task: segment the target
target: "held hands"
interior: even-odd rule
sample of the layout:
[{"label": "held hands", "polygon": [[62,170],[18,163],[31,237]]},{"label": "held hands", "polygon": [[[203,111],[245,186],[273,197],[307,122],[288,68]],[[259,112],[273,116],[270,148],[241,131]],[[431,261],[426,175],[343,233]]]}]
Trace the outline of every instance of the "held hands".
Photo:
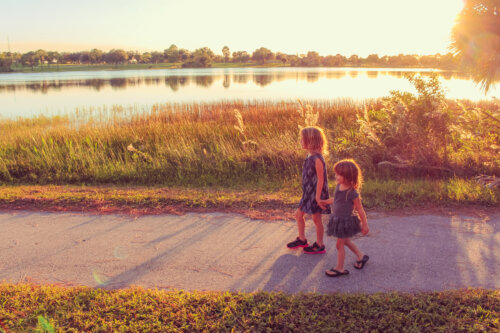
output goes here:
[{"label": "held hands", "polygon": [[328,200],[323,200],[319,199],[321,200],[316,199],[317,202],[319,207],[324,210],[325,209],[326,209],[329,203]]}]

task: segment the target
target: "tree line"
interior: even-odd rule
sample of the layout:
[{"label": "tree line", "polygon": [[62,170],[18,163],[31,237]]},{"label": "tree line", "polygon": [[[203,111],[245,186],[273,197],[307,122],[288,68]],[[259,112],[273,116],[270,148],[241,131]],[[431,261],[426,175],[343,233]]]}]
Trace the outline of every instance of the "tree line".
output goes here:
[{"label": "tree line", "polygon": [[112,64],[116,66],[126,64],[138,64],[178,63],[183,67],[211,67],[213,63],[253,63],[259,65],[277,65],[297,67],[395,67],[428,67],[446,69],[455,69],[459,62],[453,54],[415,55],[379,56],[378,54],[371,54],[364,58],[357,55],[345,56],[341,54],[322,56],[317,52],[310,51],[305,54],[288,54],[280,52],[273,52],[269,49],[264,47],[258,48],[251,54],[246,51],[236,51],[231,53],[228,46],[223,46],[221,54],[215,54],[208,46],[191,51],[172,45],[162,52],[157,51],[149,52],[126,51],[122,49],[113,49],[108,52],[97,49],[93,49],[89,51],[69,52],[46,51],[41,49],[24,53],[0,52],[0,71],[5,72],[14,71],[16,67],[31,67],[33,71],[38,66],[48,68],[62,64],[83,64],[87,65]]}]

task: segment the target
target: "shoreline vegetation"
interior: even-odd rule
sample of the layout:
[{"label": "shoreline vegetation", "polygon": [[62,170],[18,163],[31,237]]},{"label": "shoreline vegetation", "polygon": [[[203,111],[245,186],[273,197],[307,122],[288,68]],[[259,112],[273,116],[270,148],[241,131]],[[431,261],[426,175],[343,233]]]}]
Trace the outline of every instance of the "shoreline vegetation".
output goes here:
[{"label": "shoreline vegetation", "polygon": [[335,293],[322,295],[313,293],[303,293],[295,295],[278,292],[189,292],[178,290],[169,291],[136,287],[118,290],[109,290],[98,288],[52,285],[37,285],[33,283],[8,284],[3,282],[0,286],[0,331],[7,332],[33,331],[54,332],[62,330],[81,331],[119,331],[142,332],[186,331],[195,332],[215,331],[220,332],[255,332],[266,331],[281,332],[382,331],[386,332],[435,331],[457,332],[462,331],[496,331],[499,327],[500,292],[494,290],[470,289],[436,292],[408,293],[393,292],[370,294],[355,294]]},{"label": "shoreline vegetation", "polygon": [[305,54],[287,54],[280,52],[274,52],[264,47],[257,49],[251,54],[245,51],[230,52],[229,47],[225,46],[222,50],[222,54],[215,54],[208,46],[191,51],[173,45],[161,52],[156,51],[140,53],[136,51],[126,51],[122,49],[114,49],[107,52],[97,49],[93,49],[89,51],[67,52],[49,51],[41,49],[24,53],[14,52],[0,52],[0,72],[42,72],[104,70],[195,68],[205,68],[214,67],[218,68],[241,67],[335,67],[398,68],[432,68],[450,70],[455,70],[459,68],[460,59],[451,53],[430,55],[406,55],[402,54],[391,56],[385,55],[371,54],[364,58],[355,54],[348,57],[340,54],[323,56],[314,51],[310,51]]},{"label": "shoreline vegetation", "polygon": [[[390,96],[361,103],[343,99],[327,101],[270,102],[262,101],[156,105],[149,109],[125,108],[117,106],[110,110],[77,110],[69,116],[43,117],[3,121],[0,126],[3,138],[0,144],[0,200],[2,207],[26,206],[30,199],[35,207],[86,206],[123,210],[123,205],[147,211],[191,210],[211,208],[234,209],[238,211],[288,210],[298,201],[300,173],[304,155],[298,143],[299,126],[317,125],[325,129],[329,142],[328,164],[343,158],[354,158],[361,165],[366,181],[362,193],[367,208],[393,209],[433,204],[439,206],[474,205],[499,207],[500,191],[497,180],[500,173],[500,107],[497,100],[487,102],[446,100],[435,75],[427,79],[411,75],[410,80],[418,91],[417,95],[395,91]],[[145,191],[127,194],[127,187],[143,187]],[[329,167],[330,187],[334,187],[332,171]],[[494,181],[480,182],[488,175]],[[42,190],[31,186],[46,186]],[[162,192],[158,187],[170,189]]]},{"label": "shoreline vegetation", "polygon": [[[64,64],[48,67],[37,67],[33,68],[24,66],[13,67],[11,71],[0,72],[0,74],[19,73],[46,73],[61,72],[84,71],[112,71],[135,70],[147,70],[170,69],[181,69],[187,67],[182,67],[182,63],[160,63],[156,64],[123,64],[119,65],[107,64],[94,64],[90,65],[80,64]],[[284,68],[299,67],[280,63],[268,63],[264,64],[252,63],[214,63],[208,67],[192,67],[195,68]],[[387,68],[410,69],[436,69],[440,70],[440,68],[418,66],[400,66],[396,67],[386,66],[372,66],[368,65],[364,66],[352,66],[346,65],[344,66],[300,66],[300,67],[315,68],[344,68],[361,69],[365,68],[382,70]],[[458,70],[455,68],[447,68],[443,70]]]}]

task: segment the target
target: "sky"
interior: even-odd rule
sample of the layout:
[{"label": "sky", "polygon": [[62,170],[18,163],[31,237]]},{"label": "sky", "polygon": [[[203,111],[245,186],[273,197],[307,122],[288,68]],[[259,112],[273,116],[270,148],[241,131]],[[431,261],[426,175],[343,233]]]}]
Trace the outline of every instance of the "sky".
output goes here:
[{"label": "sky", "polygon": [[226,44],[231,52],[244,50],[250,53],[260,47],[290,54],[301,54],[316,50],[320,55],[341,54],[347,56],[355,54],[365,57],[374,53],[381,55],[447,53],[450,40],[450,33],[456,16],[463,7],[463,0],[251,0],[87,0],[83,1],[67,0],[0,0],[0,51],[25,52],[38,49],[61,51],[79,51],[97,48],[106,51],[115,48],[140,51],[162,51],[173,44],[191,51],[201,47],[209,47],[218,55]]}]

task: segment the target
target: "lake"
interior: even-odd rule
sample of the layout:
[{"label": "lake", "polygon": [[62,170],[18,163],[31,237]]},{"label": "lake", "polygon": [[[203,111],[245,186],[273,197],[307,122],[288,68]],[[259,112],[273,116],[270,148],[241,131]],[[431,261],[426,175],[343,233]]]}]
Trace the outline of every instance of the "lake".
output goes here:
[{"label": "lake", "polygon": [[119,70],[109,71],[59,72],[35,73],[14,73],[0,74],[0,117],[6,118],[31,117],[37,115],[52,115],[72,113],[77,109],[82,110],[106,108],[118,105],[143,109],[159,103],[179,103],[208,102],[224,100],[268,100],[275,101],[300,99],[305,100],[329,100],[339,98],[348,98],[360,100],[387,96],[391,90],[415,92],[412,86],[403,76],[407,73],[415,73],[427,76],[433,71],[437,73],[448,98],[479,100],[489,99],[493,96],[498,96],[498,83],[487,96],[466,76],[457,72],[441,71],[428,69],[312,68],[210,68],[204,69]]}]

